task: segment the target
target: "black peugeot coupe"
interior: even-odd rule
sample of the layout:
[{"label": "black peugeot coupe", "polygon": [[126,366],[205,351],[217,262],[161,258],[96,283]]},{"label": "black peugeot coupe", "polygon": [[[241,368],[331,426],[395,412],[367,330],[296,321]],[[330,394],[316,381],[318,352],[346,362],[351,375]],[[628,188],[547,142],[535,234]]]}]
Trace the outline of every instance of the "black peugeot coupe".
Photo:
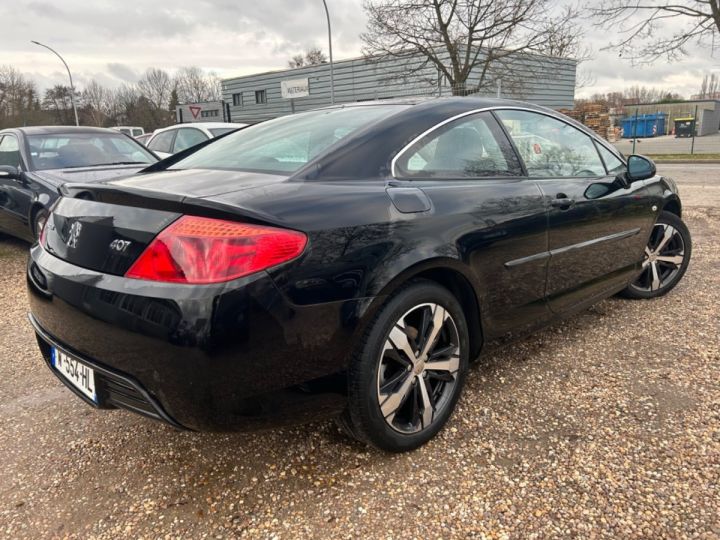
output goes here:
[{"label": "black peugeot coupe", "polygon": [[681,220],[681,203],[673,180],[657,175],[652,161],[640,156],[624,157],[583,126],[551,110],[521,102],[466,97],[427,100],[374,102],[339,106],[283,117],[244,129],[147,169],[134,177],[101,184],[66,185],[31,253],[27,274],[33,324],[43,356],[54,373],[78,396],[97,408],[124,408],[190,430],[232,430],[335,416],[348,434],[388,451],[412,450],[432,438],[445,425],[459,398],[470,361],[478,357],[485,342],[512,332],[531,330],[617,293],[633,298],[653,298],[669,292],[683,276],[691,255],[691,236]]}]

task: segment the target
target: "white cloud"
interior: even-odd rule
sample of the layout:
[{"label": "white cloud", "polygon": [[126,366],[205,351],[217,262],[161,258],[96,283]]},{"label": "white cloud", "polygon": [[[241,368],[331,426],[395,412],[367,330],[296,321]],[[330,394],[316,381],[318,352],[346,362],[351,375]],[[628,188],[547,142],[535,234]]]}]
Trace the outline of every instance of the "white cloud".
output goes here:
[{"label": "white cloud", "polygon": [[[183,66],[196,65],[226,77],[284,68],[289,58],[309,46],[327,47],[326,20],[321,0],[264,0],[260,2],[245,0],[181,0],[149,2],[145,0],[102,1],[74,0],[15,0],[0,3],[0,18],[4,23],[0,64],[11,64],[36,80],[41,90],[55,84],[66,84],[66,75],[58,59],[47,51],[30,43],[31,39],[39,40],[57,49],[70,65],[78,88],[94,77],[109,87],[135,81],[149,66],[173,71]],[[596,52],[595,59],[584,65],[596,75],[596,85],[577,92],[579,96],[619,89],[636,84],[661,87],[687,95],[696,92],[703,74],[712,67],[720,68],[720,47],[712,58],[708,50],[693,51],[692,55],[675,64],[659,62],[652,66],[634,66],[628,61],[618,58],[616,52],[599,50],[616,36],[588,24],[587,39]],[[333,46],[336,59],[360,55],[361,45],[359,34],[364,28],[365,17],[359,0],[329,0],[333,25]]]}]

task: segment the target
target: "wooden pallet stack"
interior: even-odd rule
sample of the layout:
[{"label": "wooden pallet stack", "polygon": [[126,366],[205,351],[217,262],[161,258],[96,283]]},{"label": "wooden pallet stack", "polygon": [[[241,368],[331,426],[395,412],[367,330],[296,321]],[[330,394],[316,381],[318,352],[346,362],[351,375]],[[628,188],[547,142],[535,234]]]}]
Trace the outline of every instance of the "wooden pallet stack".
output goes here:
[{"label": "wooden pallet stack", "polygon": [[606,106],[600,103],[582,103],[571,110],[560,110],[560,112],[572,118],[588,127],[601,137],[608,139],[610,133],[614,133],[611,127],[610,117],[609,112]]}]

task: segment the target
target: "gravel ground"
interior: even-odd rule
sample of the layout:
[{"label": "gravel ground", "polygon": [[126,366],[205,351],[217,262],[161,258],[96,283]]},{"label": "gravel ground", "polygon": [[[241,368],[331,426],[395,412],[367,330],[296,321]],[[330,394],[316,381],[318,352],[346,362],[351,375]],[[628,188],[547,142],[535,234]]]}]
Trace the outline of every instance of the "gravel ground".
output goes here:
[{"label": "gravel ground", "polygon": [[0,349],[4,358],[0,368],[0,537],[11,538],[367,538],[553,538],[720,538],[720,316],[720,167],[660,166],[678,179],[686,205],[686,218],[694,237],[694,257],[685,279],[672,294],[654,301],[606,300],[584,314],[496,350],[473,368],[456,415],[436,440],[409,455],[386,455],[343,439],[331,422],[261,433],[227,435],[184,433],[122,411],[93,411],[68,392],[43,366],[27,321],[24,283],[25,244],[7,239],[0,241]]}]

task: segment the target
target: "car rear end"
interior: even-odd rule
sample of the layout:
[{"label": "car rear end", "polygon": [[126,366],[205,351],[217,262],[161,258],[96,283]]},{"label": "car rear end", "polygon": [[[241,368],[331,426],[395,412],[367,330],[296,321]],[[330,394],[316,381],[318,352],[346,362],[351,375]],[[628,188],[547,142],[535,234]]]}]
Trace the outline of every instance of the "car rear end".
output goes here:
[{"label": "car rear end", "polygon": [[[194,207],[181,196],[149,196],[108,191],[100,197],[81,194],[80,198],[62,197],[55,206],[39,242],[31,250],[27,273],[31,318],[44,359],[54,374],[85,402],[99,408],[123,408],[184,428],[203,430],[232,430],[313,418],[339,411],[344,403],[340,388],[342,345],[348,337],[340,329],[340,303],[295,306],[281,294],[266,269],[301,263],[307,239],[304,233],[236,215],[211,216],[208,208]],[[318,320],[327,325],[321,332],[317,327]]]}]

